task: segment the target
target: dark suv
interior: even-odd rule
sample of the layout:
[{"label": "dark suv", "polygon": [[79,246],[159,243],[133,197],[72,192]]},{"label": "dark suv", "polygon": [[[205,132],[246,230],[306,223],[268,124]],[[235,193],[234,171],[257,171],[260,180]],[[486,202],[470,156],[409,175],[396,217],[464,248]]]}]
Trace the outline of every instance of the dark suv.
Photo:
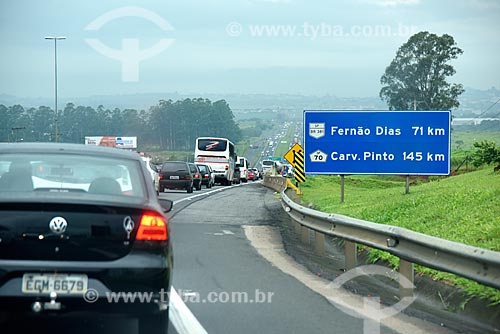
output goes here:
[{"label": "dark suv", "polygon": [[194,175],[190,167],[187,162],[179,161],[168,161],[163,164],[159,173],[159,191],[163,192],[167,189],[180,189],[185,190],[189,193],[193,193],[193,188],[195,184]]},{"label": "dark suv", "polygon": [[[25,332],[21,327],[30,321],[19,319],[26,316],[37,315],[36,319],[47,317],[57,321],[64,315],[130,315],[139,318],[139,333],[165,333],[168,326],[168,293],[171,287],[172,267],[171,237],[166,213],[173,206],[171,201],[157,197],[149,172],[138,154],[113,148],[68,144],[44,143],[10,143],[0,145],[0,243],[0,328],[2,333]],[[148,294],[153,302],[148,303],[132,302],[119,298],[112,303],[107,298],[137,293]]]}]

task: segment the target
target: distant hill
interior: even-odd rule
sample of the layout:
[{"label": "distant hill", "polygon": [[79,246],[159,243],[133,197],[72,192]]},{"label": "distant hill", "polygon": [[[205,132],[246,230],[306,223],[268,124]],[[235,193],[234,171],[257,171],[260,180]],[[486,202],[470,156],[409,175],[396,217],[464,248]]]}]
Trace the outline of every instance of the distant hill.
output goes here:
[{"label": "distant hill", "polygon": [[[268,109],[294,109],[298,110],[311,109],[386,109],[385,104],[377,97],[344,98],[331,95],[321,96],[312,96],[288,94],[217,94],[210,93],[206,94],[202,93],[198,94],[183,94],[175,92],[168,93],[153,93],[118,95],[108,95],[70,98],[59,98],[58,102],[59,106],[64,107],[67,103],[71,102],[77,105],[83,105],[90,106],[95,108],[100,105],[110,109],[117,108],[124,109],[128,108],[137,109],[147,109],[151,106],[157,104],[160,99],[166,100],[170,99],[175,100],[200,97],[207,98],[213,101],[217,100],[224,99],[228,102],[235,113],[241,111]],[[19,104],[25,107],[37,107],[41,105],[53,106],[54,102],[53,98],[16,97],[10,95],[0,94],[0,104],[9,105]]]},{"label": "distant hill", "polygon": [[[235,114],[268,111],[276,111],[301,112],[305,109],[344,109],[365,110],[376,109],[387,110],[387,105],[378,97],[359,97],[345,98],[332,95],[315,96],[311,95],[287,94],[238,94],[210,93],[186,94],[175,92],[150,93],[115,95],[99,95],[69,98],[59,97],[58,104],[62,108],[69,102],[79,105],[90,106],[94,108],[100,105],[110,109],[116,108],[146,110],[150,107],[157,104],[159,100],[174,100],[203,97],[213,101],[223,99],[228,102]],[[494,87],[487,90],[480,90],[467,87],[460,97],[460,108],[453,113],[460,117],[473,117],[482,113],[500,97],[500,91]],[[0,104],[9,106],[19,104],[25,107],[37,107],[43,105],[52,107],[55,99],[44,97],[18,97],[4,94],[0,94]],[[483,116],[497,116],[500,111],[500,102]]]},{"label": "distant hill", "polygon": [[456,116],[473,117],[480,115],[483,117],[498,117],[500,114],[500,102],[493,106],[493,105],[500,97],[500,91],[494,87],[487,90],[480,90],[472,88],[465,88],[465,92],[460,97],[460,106],[455,114]]}]

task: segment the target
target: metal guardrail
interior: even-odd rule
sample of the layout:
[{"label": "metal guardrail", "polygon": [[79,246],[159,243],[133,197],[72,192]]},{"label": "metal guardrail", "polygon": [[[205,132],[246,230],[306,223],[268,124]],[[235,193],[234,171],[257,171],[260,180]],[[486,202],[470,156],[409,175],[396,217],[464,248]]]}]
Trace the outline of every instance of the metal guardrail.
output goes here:
[{"label": "metal guardrail", "polygon": [[[356,244],[361,244],[388,252],[400,258],[400,272],[413,283],[414,279],[413,266],[414,263],[435,269],[456,274],[473,280],[488,286],[500,289],[500,253],[430,236],[403,228],[375,223],[336,214],[328,214],[304,207],[294,202],[285,194],[286,180],[274,180],[280,177],[269,177],[264,183],[281,192],[282,204],[284,209],[292,219],[300,225],[301,240],[305,242],[309,241],[309,230],[315,231],[315,249],[317,254],[324,254],[324,235],[345,239],[346,263],[347,270],[353,268],[356,264]],[[401,294],[406,295],[410,292],[401,290]]]}]

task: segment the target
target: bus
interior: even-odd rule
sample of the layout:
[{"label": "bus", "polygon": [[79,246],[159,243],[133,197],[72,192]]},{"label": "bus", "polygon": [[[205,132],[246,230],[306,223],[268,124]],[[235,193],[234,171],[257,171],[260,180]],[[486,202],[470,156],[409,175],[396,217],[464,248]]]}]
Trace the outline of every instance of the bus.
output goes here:
[{"label": "bus", "polygon": [[[215,175],[215,182],[224,185],[230,185],[233,183],[239,183],[239,173],[235,173],[235,165],[237,164],[234,144],[228,138],[206,137],[198,137],[196,141],[194,160],[195,163],[201,163],[210,165],[214,171]],[[238,180],[235,179],[237,176]]]}]

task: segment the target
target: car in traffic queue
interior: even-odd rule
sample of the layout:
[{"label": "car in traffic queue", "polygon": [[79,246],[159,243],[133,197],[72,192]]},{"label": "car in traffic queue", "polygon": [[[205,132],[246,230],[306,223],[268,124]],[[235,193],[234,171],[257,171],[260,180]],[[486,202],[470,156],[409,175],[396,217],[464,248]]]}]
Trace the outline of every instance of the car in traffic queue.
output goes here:
[{"label": "car in traffic queue", "polygon": [[194,189],[199,190],[201,190],[202,186],[202,177],[200,172],[196,164],[194,163],[188,163],[190,169],[193,176],[193,185]]},{"label": "car in traffic queue", "polygon": [[156,165],[155,166],[152,162],[152,158],[151,157],[141,156],[141,157],[145,164],[147,169],[151,176],[157,195],[159,192],[159,174]]},{"label": "car in traffic queue", "polygon": [[[141,158],[137,153],[115,148],[55,143],[0,143],[0,165],[8,167],[0,177],[0,315],[7,322],[0,325],[3,331],[19,325],[19,319],[28,316],[83,315],[124,315],[138,318],[139,333],[166,333],[168,326],[168,295],[161,292],[171,290],[173,262],[171,236],[166,212],[171,210],[173,201],[158,198],[149,173]],[[149,292],[155,301],[151,303],[129,303],[119,300],[110,304],[106,297],[113,293],[130,293]]]},{"label": "car in traffic queue", "polygon": [[210,165],[198,163],[196,163],[201,175],[202,185],[205,185],[207,189],[212,187],[215,183],[215,175]]},{"label": "car in traffic queue", "polygon": [[189,163],[188,163],[190,170],[191,168],[191,172],[193,175],[193,185],[194,189],[199,190],[201,190],[201,175],[200,170],[199,170],[197,165],[191,162]]},{"label": "car in traffic queue", "polygon": [[164,192],[168,189],[173,190],[186,190],[188,194],[193,192],[194,184],[194,176],[192,172],[191,168],[187,162],[181,161],[168,161],[163,163],[159,173],[159,189],[160,193]]},{"label": "car in traffic queue", "polygon": [[235,164],[235,166],[232,184],[240,184],[241,182],[241,175],[240,166],[239,164]]},{"label": "car in traffic queue", "polygon": [[283,177],[292,178],[294,175],[294,169],[292,165],[287,163],[285,164],[283,164],[283,168],[281,174]]},{"label": "car in traffic queue", "polygon": [[254,180],[256,180],[258,176],[256,174],[255,170],[252,168],[251,167],[248,171],[248,180],[256,181]]},{"label": "car in traffic queue", "polygon": [[239,167],[241,181],[246,183],[248,180],[248,171],[249,165],[248,160],[244,157],[238,156],[237,159]]}]

